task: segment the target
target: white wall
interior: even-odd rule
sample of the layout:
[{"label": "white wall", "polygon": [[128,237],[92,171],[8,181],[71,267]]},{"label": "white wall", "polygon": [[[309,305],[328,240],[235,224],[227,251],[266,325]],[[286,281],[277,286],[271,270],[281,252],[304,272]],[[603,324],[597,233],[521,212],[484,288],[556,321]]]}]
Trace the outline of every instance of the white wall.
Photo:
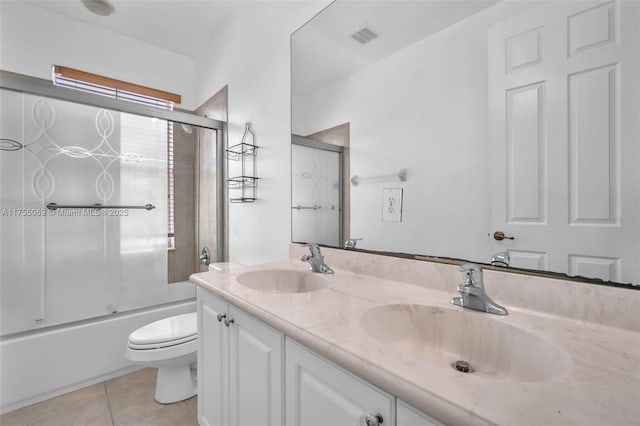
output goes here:
[{"label": "white wall", "polygon": [[195,109],[193,80],[194,72],[194,59],[150,44],[142,41],[65,17],[22,2],[8,1],[0,1],[0,69],[46,79],[51,79],[51,65],[62,65],[182,95],[181,108]]},{"label": "white wall", "polygon": [[[408,169],[408,182],[382,182],[363,184],[351,188],[351,237],[363,238],[360,247],[373,249],[465,258],[488,262],[491,254],[488,235],[490,206],[487,132],[487,29],[490,24],[512,13],[513,5],[498,5],[418,42],[305,98],[295,97],[293,117],[294,133],[309,134],[350,121],[351,173],[362,177],[395,174],[402,168]],[[382,188],[404,188],[403,218],[401,223],[382,222]]]},{"label": "white wall", "polygon": [[228,83],[229,129],[229,145],[239,143],[243,135],[245,122],[251,122],[259,148],[257,162],[259,182],[256,203],[229,204],[229,246],[230,260],[242,264],[253,264],[281,259],[288,256],[288,245],[291,235],[290,192],[291,188],[290,143],[290,35],[323,7],[327,2],[304,2],[248,2],[237,6],[237,15],[214,35],[214,40],[196,61],[196,85],[201,103]]},{"label": "white wall", "polygon": [[195,60],[141,41],[73,20],[24,3],[0,1],[0,69],[50,79],[51,65],[60,64],[181,94],[183,98],[182,108],[194,109],[225,85],[229,85],[229,144],[240,142],[246,121],[251,122],[260,148],[257,166],[259,175],[258,200],[255,204],[231,204],[229,211],[229,230],[230,260],[245,264],[258,263],[287,257],[290,233],[290,34],[327,5],[328,0],[291,2],[237,2],[233,4],[231,19],[214,33],[210,45]]}]

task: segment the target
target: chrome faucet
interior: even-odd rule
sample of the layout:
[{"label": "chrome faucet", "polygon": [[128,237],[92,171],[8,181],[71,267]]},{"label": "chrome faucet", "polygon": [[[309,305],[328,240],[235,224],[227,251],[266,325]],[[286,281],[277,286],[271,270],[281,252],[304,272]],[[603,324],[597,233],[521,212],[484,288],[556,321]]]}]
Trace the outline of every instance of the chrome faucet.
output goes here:
[{"label": "chrome faucet", "polygon": [[333,274],[334,272],[331,268],[324,263],[324,258],[321,253],[320,247],[316,243],[306,245],[309,247],[311,255],[304,255],[301,257],[301,261],[308,262],[310,266],[309,269],[313,272],[328,274]]},{"label": "chrome faucet", "polygon": [[486,294],[483,281],[483,272],[480,266],[472,263],[466,263],[457,268],[463,273],[465,281],[457,287],[460,296],[453,297],[450,302],[455,305],[475,310],[501,315],[508,315],[507,309],[497,304]]},{"label": "chrome faucet", "polygon": [[507,267],[509,266],[510,262],[510,257],[508,252],[497,252],[499,253],[494,254],[490,262],[492,266]]},{"label": "chrome faucet", "polygon": [[347,239],[344,244],[344,249],[355,249],[356,247],[357,241],[361,241],[363,239],[361,238],[349,238],[351,239]]}]

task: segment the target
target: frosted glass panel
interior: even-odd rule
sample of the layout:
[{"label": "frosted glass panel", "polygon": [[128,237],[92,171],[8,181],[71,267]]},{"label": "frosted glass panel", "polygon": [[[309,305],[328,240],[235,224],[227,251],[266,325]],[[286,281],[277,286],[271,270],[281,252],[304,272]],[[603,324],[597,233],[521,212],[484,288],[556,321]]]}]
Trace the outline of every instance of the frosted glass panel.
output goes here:
[{"label": "frosted glass panel", "polygon": [[292,145],[293,170],[292,175],[292,240],[298,242],[317,243],[336,246],[340,244],[340,158],[338,153],[299,145]]},{"label": "frosted glass panel", "polygon": [[167,301],[167,136],[168,123],[164,120],[152,119],[122,113],[122,125],[121,148],[126,158],[121,163],[121,176],[120,183],[122,205],[138,205],[150,203],[157,207],[151,212],[143,210],[131,210],[130,214],[121,218],[120,238],[121,242],[122,288],[120,306],[125,307],[135,307]]},{"label": "frosted glass panel", "polygon": [[[0,334],[4,335],[32,328],[79,320],[168,301],[167,274],[167,139],[169,122],[30,95],[2,90],[0,94],[0,224]],[[69,209],[49,210],[44,206],[52,202],[61,205],[155,205],[154,210],[112,209]]]}]

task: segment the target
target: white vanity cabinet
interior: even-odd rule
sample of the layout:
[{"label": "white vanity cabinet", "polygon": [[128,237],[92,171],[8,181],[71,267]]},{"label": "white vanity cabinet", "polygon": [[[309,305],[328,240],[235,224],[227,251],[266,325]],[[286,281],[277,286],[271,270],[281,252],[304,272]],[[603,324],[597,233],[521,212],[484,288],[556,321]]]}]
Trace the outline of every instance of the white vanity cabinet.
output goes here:
[{"label": "white vanity cabinet", "polygon": [[198,419],[200,426],[252,426],[256,425],[273,426],[283,425],[283,358],[284,336],[261,322],[230,305],[206,290],[198,289]]},{"label": "white vanity cabinet", "polygon": [[395,397],[365,382],[287,338],[286,343],[286,410],[286,424],[294,426],[326,426],[330,425],[351,426],[372,426],[376,425],[395,426]]},{"label": "white vanity cabinet", "polygon": [[198,288],[198,421],[201,426],[331,426],[443,426],[439,422],[325,359],[246,313],[229,304],[209,291]]},{"label": "white vanity cabinet", "polygon": [[397,421],[396,426],[444,426],[443,424],[421,412],[409,405],[398,399],[396,408],[397,412]]}]

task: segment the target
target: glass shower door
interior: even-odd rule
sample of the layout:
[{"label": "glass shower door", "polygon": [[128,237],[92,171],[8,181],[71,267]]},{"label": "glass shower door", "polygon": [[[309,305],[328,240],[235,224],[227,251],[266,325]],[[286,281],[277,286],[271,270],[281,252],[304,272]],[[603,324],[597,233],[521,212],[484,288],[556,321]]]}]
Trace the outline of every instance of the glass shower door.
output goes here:
[{"label": "glass shower door", "polygon": [[341,242],[341,174],[340,153],[307,146],[292,144],[292,241],[299,242],[317,243],[334,246],[340,246]]},{"label": "glass shower door", "polygon": [[[167,121],[159,120],[2,89],[0,93],[0,226],[0,334],[4,335],[36,327],[65,323],[164,302],[167,296]],[[147,204],[155,206],[152,210],[125,208],[120,206],[143,206]],[[51,203],[72,208],[47,209]],[[96,204],[115,207],[102,209],[90,208]]]}]

